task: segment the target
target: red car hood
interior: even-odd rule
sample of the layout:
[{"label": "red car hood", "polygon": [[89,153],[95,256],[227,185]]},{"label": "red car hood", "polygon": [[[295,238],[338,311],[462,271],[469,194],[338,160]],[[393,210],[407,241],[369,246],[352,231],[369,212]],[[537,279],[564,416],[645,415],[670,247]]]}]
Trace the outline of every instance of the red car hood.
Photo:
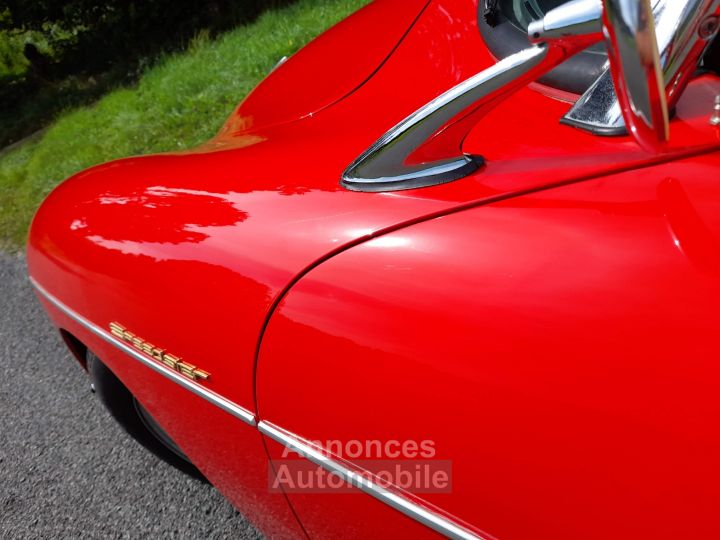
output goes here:
[{"label": "red car hood", "polygon": [[[181,154],[132,158],[103,165],[79,174],[56,189],[38,212],[31,233],[27,256],[32,276],[59,297],[73,293],[73,307],[98,322],[109,316],[93,298],[143,283],[158,263],[182,263],[166,280],[167,289],[180,291],[196,285],[197,275],[218,303],[226,302],[245,314],[240,356],[251,357],[265,317],[277,297],[304,271],[338,251],[403,225],[525,192],[705,152],[718,147],[717,130],[707,123],[713,96],[720,92],[719,79],[708,76],[694,81],[680,103],[672,127],[673,145],[662,155],[646,154],[628,137],[600,138],[557,123],[569,106],[529,89],[518,93],[483,119],[465,142],[465,151],[484,155],[488,164],[471,176],[442,186],[392,193],[360,193],[343,190],[338,182],[345,167],[391,126],[434,97],[491,62],[475,25],[475,8],[473,3],[447,0],[431,3],[393,54],[369,81],[337,103],[301,120],[253,130],[227,130],[201,149]],[[237,402],[250,402],[252,387],[242,387]],[[150,288],[134,302],[150,302],[155,292]],[[211,268],[218,271],[213,283],[202,273]],[[127,300],[114,293],[118,307]]]},{"label": "red car hood", "polygon": [[269,74],[247,97],[230,117],[222,131],[229,133],[261,129],[310,116],[346,97],[364,84],[385,62],[428,4],[430,0],[376,0],[338,24],[310,43]]}]

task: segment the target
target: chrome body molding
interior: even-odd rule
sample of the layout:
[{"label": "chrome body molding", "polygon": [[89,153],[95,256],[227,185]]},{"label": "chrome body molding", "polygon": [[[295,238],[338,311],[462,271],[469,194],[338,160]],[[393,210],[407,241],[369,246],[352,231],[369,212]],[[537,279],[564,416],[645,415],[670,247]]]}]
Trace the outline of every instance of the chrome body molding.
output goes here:
[{"label": "chrome body molding", "polygon": [[367,477],[359,474],[305,441],[301,438],[282,429],[262,419],[258,424],[259,431],[276,442],[297,453],[316,465],[342,478],[348,483],[354,486],[414,520],[449,538],[467,540],[489,540],[490,537],[482,536],[455,522],[439,512],[424,506],[396,492],[387,489],[374,482]]},{"label": "chrome body molding", "polygon": [[609,136],[619,136],[628,134],[622,113],[621,107],[616,94],[612,74],[608,63],[603,73],[578,100],[560,122],[592,133],[596,135]]},{"label": "chrome body molding", "polygon": [[185,377],[178,372],[143,354],[115,337],[107,331],[95,324],[73,310],[49,292],[34,279],[30,276],[30,281],[34,287],[45,299],[70,318],[94,334],[141,363],[196,395],[209,402],[251,426],[256,426],[257,422],[254,414],[239,405],[200,385]]},{"label": "chrome body molding", "polygon": [[97,336],[139,362],[205,400],[260,431],[264,435],[293,451],[326,470],[339,476],[352,485],[414,520],[449,538],[464,540],[490,540],[490,536],[483,536],[452,520],[440,512],[418,503],[408,497],[379,485],[365,476],[359,474],[300,438],[266,421],[257,421],[254,414],[233,402],[197,384],[173,370],[145,355],[116,338],[110,333],[87,319],[66,305],[31,277],[30,282],[40,295],[68,317]]}]

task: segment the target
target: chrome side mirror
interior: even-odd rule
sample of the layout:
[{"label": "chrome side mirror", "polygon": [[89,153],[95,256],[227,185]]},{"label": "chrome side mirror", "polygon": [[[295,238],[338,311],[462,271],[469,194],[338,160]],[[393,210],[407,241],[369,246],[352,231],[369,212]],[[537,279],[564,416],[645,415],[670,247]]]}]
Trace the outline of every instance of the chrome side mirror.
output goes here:
[{"label": "chrome side mirror", "polygon": [[717,23],[720,0],[655,0],[656,4],[663,1],[673,3],[679,16],[676,24],[663,35],[664,48],[661,61],[650,0],[572,0],[547,13],[543,19],[530,24],[528,34],[534,46],[510,56],[452,88],[416,111],[387,132],[351,164],[343,174],[341,185],[354,191],[388,191],[436,185],[464,177],[478,169],[483,163],[482,157],[463,154],[462,144],[469,131],[488,110],[524,86],[540,77],[573,55],[604,38],[607,43],[612,73],[623,117],[630,132],[642,147],[650,151],[660,151],[669,137],[668,103],[676,102],[693,73],[709,35],[706,20],[711,19]]},{"label": "chrome side mirror", "polygon": [[658,151],[669,138],[669,115],[652,8],[649,0],[604,0],[603,23],[614,84],[627,129],[642,147],[651,151]]},{"label": "chrome side mirror", "polygon": [[354,161],[342,175],[341,186],[356,191],[389,191],[424,187],[448,182],[464,177],[478,169],[483,163],[483,157],[464,154],[461,149],[463,140],[477,122],[488,110],[552,69],[568,58],[602,39],[602,0],[573,0],[547,13],[543,32],[534,37],[538,44],[508,57],[450,89],[413,113],[387,132]]}]

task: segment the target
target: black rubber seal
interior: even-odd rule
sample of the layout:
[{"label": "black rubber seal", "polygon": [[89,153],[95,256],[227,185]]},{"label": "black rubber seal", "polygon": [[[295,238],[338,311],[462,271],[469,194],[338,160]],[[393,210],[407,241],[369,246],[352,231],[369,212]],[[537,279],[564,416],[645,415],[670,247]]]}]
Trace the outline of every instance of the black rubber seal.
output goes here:
[{"label": "black rubber seal", "polygon": [[560,123],[569,126],[580,129],[595,135],[607,137],[614,137],[625,136],[628,134],[627,129],[624,125],[620,127],[610,127],[594,125],[571,119],[567,117],[560,118]]}]

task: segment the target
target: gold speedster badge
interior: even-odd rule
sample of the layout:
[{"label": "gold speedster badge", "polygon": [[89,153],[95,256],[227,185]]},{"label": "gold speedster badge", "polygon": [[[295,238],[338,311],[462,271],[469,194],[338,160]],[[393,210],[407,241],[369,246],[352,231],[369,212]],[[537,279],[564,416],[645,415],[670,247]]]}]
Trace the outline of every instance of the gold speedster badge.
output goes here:
[{"label": "gold speedster badge", "polygon": [[112,335],[131,345],[132,347],[158,361],[192,380],[207,380],[211,377],[209,373],[200,369],[195,366],[184,361],[179,357],[169,353],[163,349],[155,346],[129,331],[125,327],[118,323],[112,322],[109,326]]}]

